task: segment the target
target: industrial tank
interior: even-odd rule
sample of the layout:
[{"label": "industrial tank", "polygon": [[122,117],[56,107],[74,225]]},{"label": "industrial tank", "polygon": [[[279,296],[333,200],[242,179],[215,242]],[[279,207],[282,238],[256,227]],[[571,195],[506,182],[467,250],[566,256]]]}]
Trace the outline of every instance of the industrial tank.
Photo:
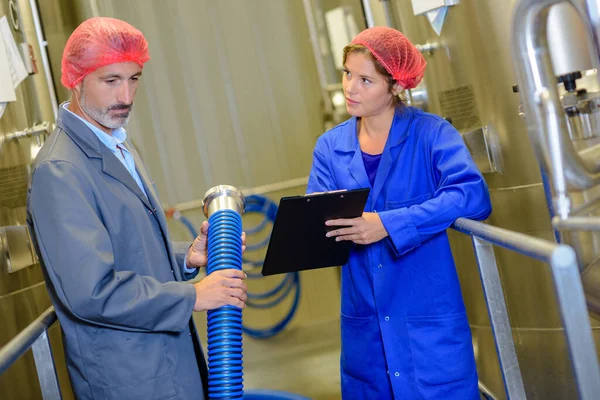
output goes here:
[{"label": "industrial tank", "polygon": [[[0,327],[0,348],[7,343],[51,305],[40,266],[33,250],[26,224],[26,196],[31,164],[45,138],[50,132],[55,121],[53,88],[47,79],[45,61],[38,42],[40,30],[36,28],[30,2],[12,0],[0,2],[0,20],[4,45],[18,49],[26,73],[17,75],[21,81],[15,89],[14,101],[0,105],[0,109],[6,107],[0,118]],[[0,392],[5,399],[27,399],[42,398],[32,354],[28,352],[0,376]],[[59,324],[54,324],[49,333],[60,382],[67,389],[69,385],[62,349]],[[70,390],[63,390],[63,398],[71,399]],[[1,84],[14,86],[12,82],[3,79]]]}]

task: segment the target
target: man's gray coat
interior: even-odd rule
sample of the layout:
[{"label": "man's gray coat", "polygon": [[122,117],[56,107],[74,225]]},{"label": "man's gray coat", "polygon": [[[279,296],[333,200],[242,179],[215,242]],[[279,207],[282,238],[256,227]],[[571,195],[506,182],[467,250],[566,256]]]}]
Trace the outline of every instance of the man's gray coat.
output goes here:
[{"label": "man's gray coat", "polygon": [[127,141],[126,148],[131,152],[148,197],[144,195],[126,168],[82,121],[60,106],[57,127],[38,154],[32,173],[27,207],[28,221],[45,276],[47,285],[62,328],[69,374],[77,399],[145,399],[202,399],[206,389],[206,365],[191,316],[196,297],[194,286],[181,282],[194,276],[184,275],[183,264],[188,244],[172,243],[169,238],[166,220],[154,187],[134,147]]}]

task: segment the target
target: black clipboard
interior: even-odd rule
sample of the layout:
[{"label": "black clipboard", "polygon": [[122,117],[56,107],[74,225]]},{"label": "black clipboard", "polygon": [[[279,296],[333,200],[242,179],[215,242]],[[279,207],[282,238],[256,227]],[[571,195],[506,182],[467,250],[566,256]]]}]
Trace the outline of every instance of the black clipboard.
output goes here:
[{"label": "black clipboard", "polygon": [[329,238],[325,236],[328,231],[338,228],[325,226],[325,221],[340,218],[354,218],[359,217],[363,214],[370,188],[352,190],[336,191],[292,197],[283,197],[280,201],[262,271],[263,276],[342,265],[347,262],[353,243],[349,241],[336,242],[335,237]]}]

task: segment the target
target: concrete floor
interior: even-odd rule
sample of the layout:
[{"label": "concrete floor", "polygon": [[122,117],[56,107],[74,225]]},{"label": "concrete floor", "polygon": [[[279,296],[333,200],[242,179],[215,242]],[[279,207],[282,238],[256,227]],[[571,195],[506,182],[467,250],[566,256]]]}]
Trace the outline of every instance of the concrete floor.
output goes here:
[{"label": "concrete floor", "polygon": [[271,339],[261,340],[244,337],[244,384],[245,388],[280,390],[302,395],[315,400],[337,400],[341,398],[340,389],[339,362],[340,338],[339,321],[334,321],[311,326],[292,328]]},{"label": "concrete floor", "polygon": [[[246,389],[261,389],[280,390],[305,396],[314,400],[341,400],[339,366],[340,336],[339,321],[332,321],[312,326],[293,328],[288,330],[273,338],[266,340],[260,340],[244,337],[244,385]],[[485,396],[481,395],[481,400],[488,400]]]}]

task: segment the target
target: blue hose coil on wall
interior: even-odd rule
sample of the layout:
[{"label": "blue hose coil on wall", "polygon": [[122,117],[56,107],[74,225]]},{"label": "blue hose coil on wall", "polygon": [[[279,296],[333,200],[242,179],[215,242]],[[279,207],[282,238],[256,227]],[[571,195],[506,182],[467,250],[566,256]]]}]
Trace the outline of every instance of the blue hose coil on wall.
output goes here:
[{"label": "blue hose coil on wall", "polygon": [[[242,310],[234,306],[224,306],[214,310],[209,310],[207,314],[208,327],[209,399],[243,399],[243,366],[242,343]],[[211,215],[209,220],[208,245],[208,257],[207,274],[224,269],[242,269],[242,245],[241,241],[242,227],[241,215],[232,210],[220,210]]]},{"label": "blue hose coil on wall", "polygon": [[[242,331],[253,338],[266,339],[275,336],[284,330],[293,318],[299,306],[301,288],[299,272],[283,275],[282,280],[272,289],[261,293],[248,292],[247,306],[252,308],[265,309],[275,307],[283,301],[294,291],[293,301],[287,314],[279,321],[268,327],[262,328],[251,328],[242,324]],[[258,225],[245,229],[247,235],[255,234],[266,228],[268,224],[274,222],[277,212],[277,205],[267,197],[259,195],[246,196],[245,214],[256,213],[265,216]],[[190,220],[177,211],[172,216],[181,222],[188,230],[194,239],[199,234]],[[247,245],[247,251],[251,251],[266,247],[270,238],[268,237],[261,242],[253,245]],[[243,263],[257,268],[262,266],[263,260],[250,260],[243,257]],[[246,271],[249,280],[263,278],[260,273]],[[213,223],[209,220],[211,228]]]},{"label": "blue hose coil on wall", "polygon": [[[281,282],[274,289],[261,293],[254,293],[248,292],[248,299],[245,304],[249,307],[263,309],[275,307],[288,297],[293,289],[295,289],[294,297],[288,313],[279,321],[269,327],[263,328],[252,328],[246,325],[243,326],[244,333],[252,337],[260,339],[266,339],[277,335],[286,327],[293,318],[299,306],[300,294],[300,277],[298,272],[283,275]],[[277,213],[278,208],[276,204],[267,197],[259,195],[249,195],[246,199],[245,215],[252,213],[260,214],[264,216],[263,220],[256,226],[245,229],[247,235],[255,234],[266,228],[268,223],[274,223]],[[267,246],[269,241],[269,236],[260,243],[253,245],[247,245],[247,251],[256,250]],[[262,266],[263,260],[257,261],[244,258],[243,262],[257,268]],[[263,278],[261,274],[247,271],[247,275],[249,279],[259,279]],[[273,300],[267,301],[270,298],[276,296]]]}]

